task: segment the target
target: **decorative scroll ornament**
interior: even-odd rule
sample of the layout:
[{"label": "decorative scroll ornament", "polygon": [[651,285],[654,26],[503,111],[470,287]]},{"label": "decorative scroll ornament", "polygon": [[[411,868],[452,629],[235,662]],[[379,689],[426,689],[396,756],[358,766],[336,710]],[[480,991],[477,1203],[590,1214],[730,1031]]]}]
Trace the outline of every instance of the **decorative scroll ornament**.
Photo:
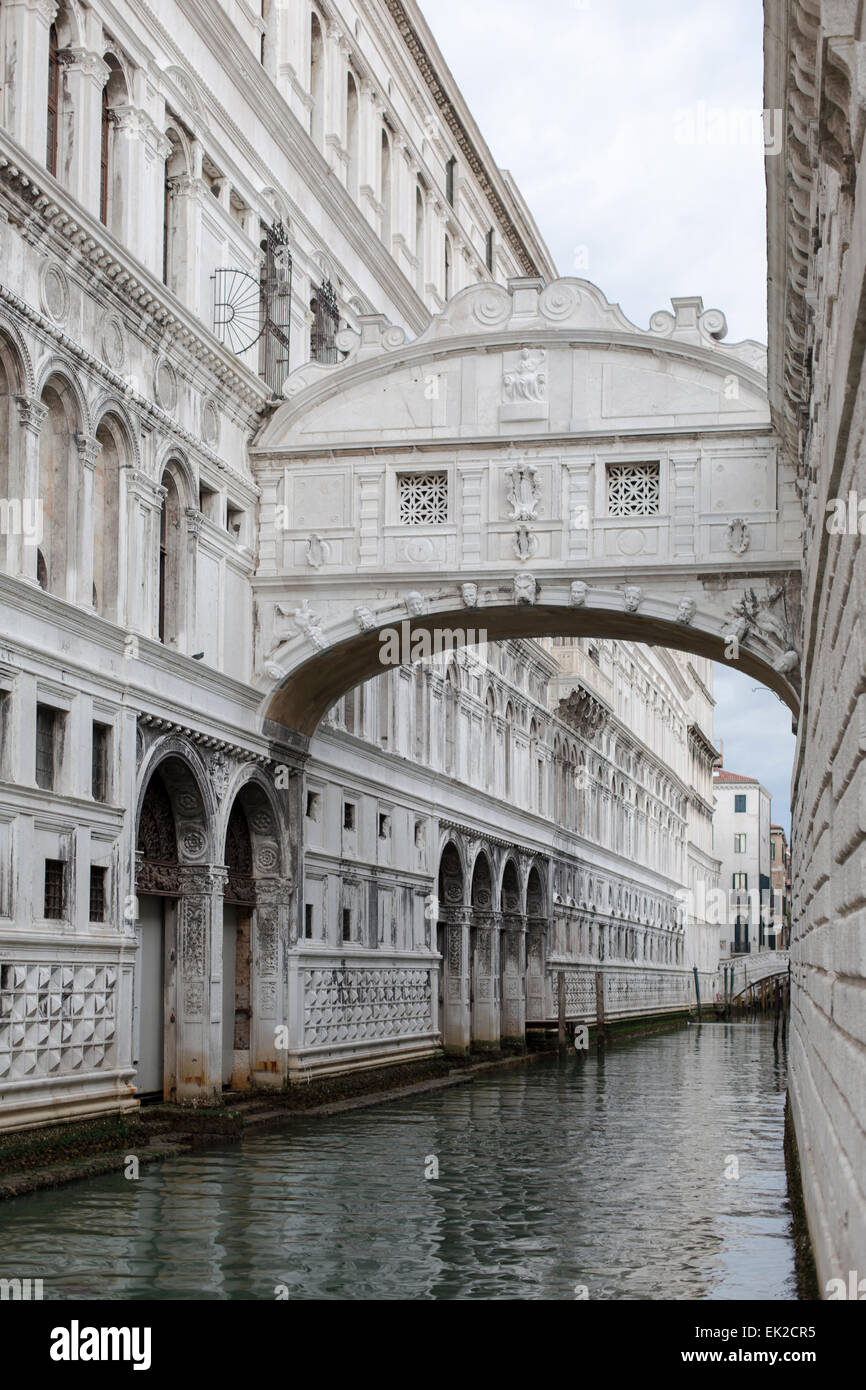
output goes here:
[{"label": "decorative scroll ornament", "polygon": [[527,561],[535,554],[538,548],[538,540],[526,524],[521,524],[517,529],[513,542],[514,553],[521,561]]},{"label": "decorative scroll ornament", "polygon": [[751,538],[748,524],[741,518],[735,518],[728,525],[726,539],[728,549],[735,554],[744,554],[749,548]]},{"label": "decorative scroll ornament", "polygon": [[307,564],[315,569],[319,569],[330,558],[331,546],[317,534],[313,533],[306,541],[306,558]]},{"label": "decorative scroll ornament", "polygon": [[511,481],[507,499],[512,509],[510,519],[514,521],[527,521],[535,518],[539,499],[539,493],[535,466],[529,463],[523,463],[506,470],[506,477]]}]

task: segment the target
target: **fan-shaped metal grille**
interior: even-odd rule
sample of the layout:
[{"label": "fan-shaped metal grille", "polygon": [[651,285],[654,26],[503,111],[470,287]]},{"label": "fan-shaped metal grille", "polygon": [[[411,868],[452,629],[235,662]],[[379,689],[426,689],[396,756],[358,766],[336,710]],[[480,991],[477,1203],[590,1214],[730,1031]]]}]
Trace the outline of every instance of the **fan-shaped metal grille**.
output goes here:
[{"label": "fan-shaped metal grille", "polygon": [[244,352],[257,342],[263,330],[265,321],[265,307],[261,284],[257,278],[247,272],[235,269],[217,269],[214,274],[214,334],[236,354]]}]

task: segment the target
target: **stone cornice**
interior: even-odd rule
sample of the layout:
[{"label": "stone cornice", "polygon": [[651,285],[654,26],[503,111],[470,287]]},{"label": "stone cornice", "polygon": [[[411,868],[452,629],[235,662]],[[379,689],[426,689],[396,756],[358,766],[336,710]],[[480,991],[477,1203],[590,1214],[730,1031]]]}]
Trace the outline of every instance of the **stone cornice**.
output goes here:
[{"label": "stone cornice", "polygon": [[404,0],[383,0],[431,95],[435,101],[458,147],[494,210],[505,238],[526,274],[550,277],[555,273],[551,263],[543,264],[540,254],[531,255],[506,204],[507,188],[498,171],[492,177],[490,170],[496,167],[488,154],[483,158],[477,142],[467,127],[467,123],[443,77],[434,65],[430,50],[431,42],[422,32],[423,18],[413,5],[413,14]]},{"label": "stone cornice", "polygon": [[138,713],[138,724],[160,735],[170,733],[180,736],[209,752],[224,752],[242,763],[255,763],[262,766],[268,765],[272,761],[268,755],[204,732],[189,725],[147,713]]},{"label": "stone cornice", "polygon": [[[414,287],[402,273],[379,239],[371,235],[370,225],[362,211],[336,177],[287,102],[250,51],[238,44],[236,30],[223,10],[203,0],[177,0],[223,70],[231,67],[249,102],[269,130],[285,130],[286,138],[281,147],[307,190],[313,190],[327,216],[331,217],[379,284],[383,285],[411,329],[419,332],[429,320],[429,312]],[[193,80],[226,131],[264,182],[275,186],[290,208],[293,227],[302,228],[311,245],[326,249],[330,259],[337,261],[332,248],[323,246],[319,224],[307,219],[303,209],[281,184],[275,184],[273,171],[196,71]],[[189,61],[144,0],[140,4],[149,24],[182,67]],[[348,287],[349,298],[362,292],[347,270],[340,264],[340,277]]]},{"label": "stone cornice", "polygon": [[[174,418],[148,398],[131,388],[126,380],[70,337],[11,290],[0,284],[0,304],[8,304],[18,316],[27,320],[40,332],[45,340],[59,346],[91,373],[100,377],[123,399],[137,410],[140,416],[160,425],[176,439],[183,440],[194,453],[210,461],[220,474],[229,474],[247,499],[256,499],[259,491],[255,482],[237,471],[196,436],[179,425]],[[34,406],[30,403],[27,408],[32,414]]]},{"label": "stone cornice", "polygon": [[688,724],[688,734],[689,742],[694,744],[699,751],[710,761],[712,766],[720,756],[719,751],[696,722]]},{"label": "stone cornice", "polygon": [[[112,288],[118,291],[118,307],[128,315],[130,307],[145,320],[145,326],[153,325],[159,338],[170,337],[174,349],[181,348],[211,379],[211,390],[220,388],[242,402],[252,415],[262,412],[270,396],[266,384],[241,365],[176,298],[121,246],[116,243],[106,228],[79,205],[48,173],[35,164],[6,132],[0,129],[0,181],[31,215],[35,214],[48,234],[53,234],[60,244],[59,252],[67,262],[77,263],[99,278],[101,292]],[[124,379],[111,373],[126,394],[128,387]]]}]

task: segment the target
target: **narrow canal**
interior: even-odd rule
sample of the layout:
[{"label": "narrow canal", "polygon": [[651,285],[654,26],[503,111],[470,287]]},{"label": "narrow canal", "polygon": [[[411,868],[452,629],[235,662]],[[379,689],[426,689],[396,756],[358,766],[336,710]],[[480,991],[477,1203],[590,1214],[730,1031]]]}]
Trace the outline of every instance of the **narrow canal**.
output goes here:
[{"label": "narrow canal", "polygon": [[773,1045],[772,1023],[710,1023],[616,1044],[605,1052],[548,1059],[449,1089],[320,1120],[301,1120],[279,1133],[143,1169],[138,1181],[114,1175],[0,1204],[0,1276],[43,1278],[45,1299],[575,1299],[795,1299],[792,1231],[783,1164],[784,1050]]}]

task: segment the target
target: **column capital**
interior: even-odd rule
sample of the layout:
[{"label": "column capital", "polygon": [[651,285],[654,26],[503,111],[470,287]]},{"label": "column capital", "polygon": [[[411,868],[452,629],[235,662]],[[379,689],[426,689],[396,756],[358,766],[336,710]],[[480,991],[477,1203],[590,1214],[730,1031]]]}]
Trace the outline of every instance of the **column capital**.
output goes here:
[{"label": "column capital", "polygon": [[48,413],[48,407],[39,399],[22,394],[16,394],[14,398],[19,414],[19,421],[22,428],[37,436]]},{"label": "column capital", "polygon": [[39,20],[48,28],[55,20],[60,7],[59,0],[5,0],[4,8],[9,11],[15,8],[22,8],[36,15]]},{"label": "column capital", "polygon": [[106,84],[110,75],[110,68],[99,53],[80,47],[71,47],[62,51],[59,55],[60,62],[66,67],[79,72],[85,77],[90,79],[101,88]]},{"label": "column capital", "polygon": [[222,894],[228,879],[228,870],[225,866],[197,865],[178,865],[177,873],[182,895],[186,897],[209,897]]},{"label": "column capital", "polygon": [[185,510],[185,514],[188,533],[192,536],[197,537],[200,535],[203,528],[204,518],[200,511],[188,506]]},{"label": "column capital", "polygon": [[79,455],[79,459],[84,467],[92,469],[102,451],[102,445],[96,438],[77,431],[75,435],[75,440]]}]

